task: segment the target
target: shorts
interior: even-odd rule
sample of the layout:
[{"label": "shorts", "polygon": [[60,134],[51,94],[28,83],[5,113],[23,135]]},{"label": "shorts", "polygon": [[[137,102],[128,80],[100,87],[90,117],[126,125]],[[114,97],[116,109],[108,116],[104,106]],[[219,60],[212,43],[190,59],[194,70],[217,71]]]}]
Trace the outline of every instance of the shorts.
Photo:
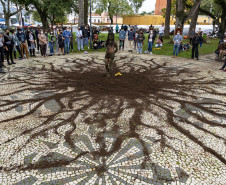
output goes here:
[{"label": "shorts", "polygon": [[59,48],[62,48],[60,49],[64,48],[64,43],[59,43]]},{"label": "shorts", "polygon": [[106,53],[105,58],[114,59],[115,57],[115,53],[111,54],[112,53]]},{"label": "shorts", "polygon": [[160,33],[159,36],[162,37],[164,36],[164,33]]}]

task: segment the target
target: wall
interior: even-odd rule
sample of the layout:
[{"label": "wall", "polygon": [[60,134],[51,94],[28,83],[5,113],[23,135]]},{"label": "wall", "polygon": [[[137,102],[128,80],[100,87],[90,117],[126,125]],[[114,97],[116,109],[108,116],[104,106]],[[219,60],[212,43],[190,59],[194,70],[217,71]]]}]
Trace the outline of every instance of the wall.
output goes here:
[{"label": "wall", "polygon": [[[165,18],[162,17],[164,16],[158,15],[145,15],[143,16],[139,15],[136,15],[132,16],[124,16],[123,19],[123,24],[132,25],[152,25],[150,24],[157,25],[162,25],[160,24],[165,23]],[[212,19],[207,16],[200,15],[198,18],[198,24],[201,25],[208,25],[212,24]],[[175,17],[173,20],[171,16],[170,23],[172,25],[174,25],[175,21],[176,23]],[[206,20],[206,23],[204,23],[204,20]]]}]

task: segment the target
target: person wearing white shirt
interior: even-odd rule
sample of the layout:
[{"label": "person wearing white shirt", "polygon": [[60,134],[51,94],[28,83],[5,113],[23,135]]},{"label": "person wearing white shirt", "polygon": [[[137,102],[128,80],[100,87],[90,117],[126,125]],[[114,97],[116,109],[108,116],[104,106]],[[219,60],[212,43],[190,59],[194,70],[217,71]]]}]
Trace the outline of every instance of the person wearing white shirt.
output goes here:
[{"label": "person wearing white shirt", "polygon": [[79,49],[84,50],[83,47],[83,37],[82,30],[79,26],[77,33],[76,31],[76,38],[77,36],[76,40],[77,38],[77,43],[78,51],[79,51],[81,50]]},{"label": "person wearing white shirt", "polygon": [[163,25],[159,27],[159,36],[162,42],[163,42],[164,31],[165,29],[164,23],[161,24]]}]

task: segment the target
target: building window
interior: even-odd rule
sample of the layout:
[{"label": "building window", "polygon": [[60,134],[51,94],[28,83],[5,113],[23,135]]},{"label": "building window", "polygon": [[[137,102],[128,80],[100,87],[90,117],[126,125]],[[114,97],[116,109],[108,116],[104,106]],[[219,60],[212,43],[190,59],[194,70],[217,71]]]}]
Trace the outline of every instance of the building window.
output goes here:
[{"label": "building window", "polygon": [[206,23],[206,20],[204,20],[204,23]]},{"label": "building window", "polygon": [[98,19],[98,23],[100,23],[100,19]]},{"label": "building window", "polygon": [[96,23],[96,19],[94,19],[94,23]]}]

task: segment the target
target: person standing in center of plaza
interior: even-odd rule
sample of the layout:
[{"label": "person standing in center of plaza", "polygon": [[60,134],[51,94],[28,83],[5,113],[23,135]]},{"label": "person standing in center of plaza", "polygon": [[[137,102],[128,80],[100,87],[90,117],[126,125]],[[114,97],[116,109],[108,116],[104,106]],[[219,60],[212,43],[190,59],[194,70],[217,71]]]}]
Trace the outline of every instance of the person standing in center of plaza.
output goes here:
[{"label": "person standing in center of plaza", "polygon": [[77,39],[76,37],[78,50],[79,51],[81,50],[79,49],[84,50],[83,47],[83,37],[81,28],[79,26],[77,33],[76,31],[76,35]]},{"label": "person standing in center of plaza", "polygon": [[173,39],[174,43],[173,53],[173,57],[175,57],[175,51],[176,53],[176,58],[178,56],[178,52],[179,50],[180,44],[182,41],[182,36],[181,36],[179,31],[178,30],[177,35],[175,35]]},{"label": "person standing in center of plaza", "polygon": [[66,51],[68,55],[69,53],[69,49],[70,41],[71,33],[69,27],[67,27],[67,29],[63,31],[63,34],[65,46],[64,51],[66,55]]},{"label": "person standing in center of plaza", "polygon": [[145,39],[145,37],[142,30],[141,30],[138,36],[137,41],[137,53],[143,53],[143,43]]},{"label": "person standing in center of plaza", "polygon": [[133,50],[133,43],[132,42],[134,41],[135,33],[132,27],[131,27],[129,31],[128,30],[128,35],[129,47],[129,51],[127,52],[132,52]]},{"label": "person standing in center of plaza", "polygon": [[120,42],[119,45],[119,50],[121,50],[121,47],[124,52],[124,46],[126,34],[127,33],[123,30],[125,29],[121,29],[119,33],[119,38]]}]

